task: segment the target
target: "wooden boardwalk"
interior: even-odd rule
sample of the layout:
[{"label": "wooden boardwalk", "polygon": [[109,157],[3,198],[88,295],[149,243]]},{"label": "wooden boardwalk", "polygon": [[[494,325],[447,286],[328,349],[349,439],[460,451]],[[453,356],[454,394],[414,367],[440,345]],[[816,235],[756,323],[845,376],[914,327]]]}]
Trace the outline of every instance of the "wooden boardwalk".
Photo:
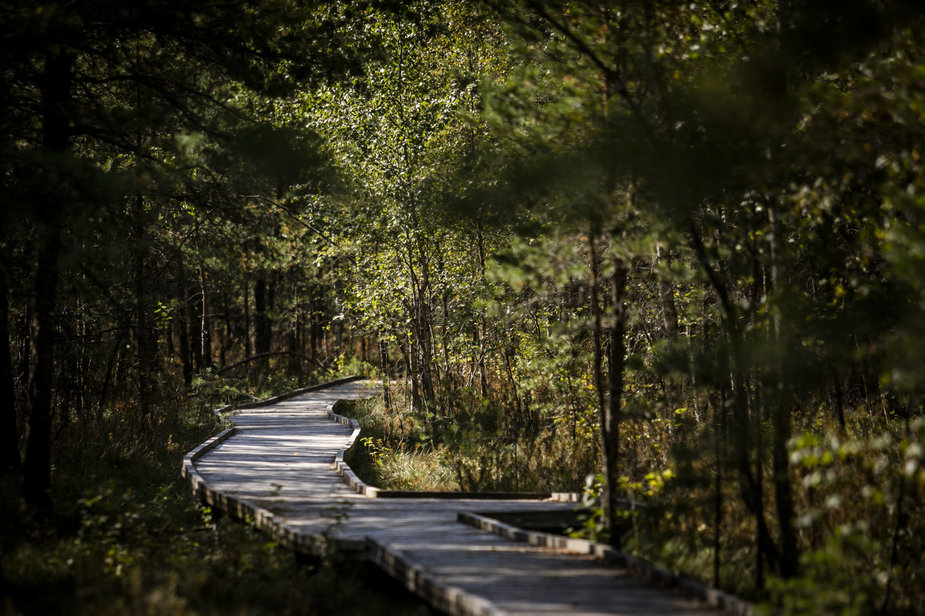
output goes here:
[{"label": "wooden boardwalk", "polygon": [[574,504],[539,500],[483,500],[468,498],[374,498],[375,491],[349,484],[340,474],[353,475],[339,460],[358,435],[353,422],[334,416],[330,409],[338,399],[354,399],[369,394],[370,382],[356,381],[334,384],[265,406],[244,410],[233,416],[234,427],[213,438],[186,456],[183,471],[196,494],[204,501],[250,521],[293,550],[316,555],[336,549],[374,562],[434,607],[448,614],[481,616],[507,614],[551,615],[555,614],[700,615],[721,613],[707,605],[725,606],[727,614],[747,612],[747,606],[720,593],[699,593],[705,601],[696,602],[639,581],[638,574],[654,577],[638,563],[590,543],[522,531],[496,521],[487,512],[550,511],[574,508]]}]

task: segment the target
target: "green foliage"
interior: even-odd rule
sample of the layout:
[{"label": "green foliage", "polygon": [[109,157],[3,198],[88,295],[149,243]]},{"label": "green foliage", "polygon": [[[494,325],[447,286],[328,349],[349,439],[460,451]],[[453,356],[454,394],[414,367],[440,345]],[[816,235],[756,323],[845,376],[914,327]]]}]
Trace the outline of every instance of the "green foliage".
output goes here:
[{"label": "green foliage", "polygon": [[[869,567],[877,565],[870,562],[870,555],[880,551],[879,546],[868,538],[863,527],[858,528],[842,527],[830,537],[824,547],[804,554],[801,560],[802,574],[800,578],[789,580],[770,580],[769,591],[780,612],[797,616],[808,616],[812,614],[837,614],[847,616],[857,616],[879,612],[878,598],[882,596],[882,583],[885,579],[885,573],[881,570],[872,572],[853,570],[852,564]],[[778,613],[774,610],[766,608],[764,613]]]},{"label": "green foliage", "polygon": [[[364,412],[364,440],[353,455],[361,475],[384,488],[576,490],[601,467],[601,433],[611,412],[620,434],[607,448],[619,485],[587,487],[589,495],[609,487],[657,514],[631,514],[617,534],[635,553],[758,599],[783,612],[910,613],[921,603],[922,457],[925,213],[921,144],[925,117],[923,15],[916,2],[636,2],[614,6],[588,1],[446,2],[221,3],[191,11],[174,1],[113,12],[102,2],[5,8],[0,134],[2,277],[9,282],[10,375],[2,383],[15,402],[20,433],[30,416],[36,365],[48,365],[57,479],[73,490],[59,502],[87,521],[78,551],[120,589],[161,587],[158,596],[187,598],[195,576],[149,580],[122,529],[157,529],[155,506],[114,507],[151,468],[125,462],[147,455],[153,465],[211,425],[210,408],[348,373],[383,375],[389,394]],[[134,471],[123,483],[77,482],[67,472],[77,466]],[[50,364],[32,355],[42,329],[55,332]],[[64,559],[47,573],[64,587],[76,583]],[[73,88],[54,90],[42,72],[67,71]],[[56,286],[36,274],[44,254],[58,269]],[[604,537],[599,507],[583,532]],[[200,609],[165,599],[164,609]]]},{"label": "green foliage", "polygon": [[426,433],[425,426],[409,414],[396,410],[386,412],[379,398],[370,398],[338,407],[335,411],[357,419],[361,427],[361,440],[347,453],[347,461],[360,478],[369,484],[384,489],[442,491],[460,489],[445,462],[446,450],[434,448]]}]

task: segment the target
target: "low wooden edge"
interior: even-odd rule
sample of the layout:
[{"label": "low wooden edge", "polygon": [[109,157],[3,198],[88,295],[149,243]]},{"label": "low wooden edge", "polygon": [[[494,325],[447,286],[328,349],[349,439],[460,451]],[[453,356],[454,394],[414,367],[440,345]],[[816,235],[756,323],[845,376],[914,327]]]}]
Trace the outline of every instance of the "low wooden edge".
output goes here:
[{"label": "low wooden edge", "polygon": [[200,458],[223,442],[227,440],[237,432],[237,428],[231,427],[223,431],[204,442],[184,456],[182,463],[181,476],[189,482],[194,493],[198,497],[206,485],[204,480],[195,467],[195,461]]},{"label": "low wooden edge", "polygon": [[328,418],[341,424],[352,428],[352,433],[344,447],[338,450],[331,465],[335,471],[353,491],[360,495],[372,498],[378,498],[381,491],[377,488],[369,485],[359,478],[344,460],[345,453],[354,446],[361,430],[357,420],[334,413],[333,406],[327,410]]},{"label": "low wooden edge", "polygon": [[512,541],[526,543],[533,546],[550,548],[565,552],[591,555],[608,564],[626,569],[633,577],[654,585],[679,591],[688,597],[702,602],[713,608],[720,610],[732,616],[755,616],[754,606],[748,602],[718,589],[712,588],[690,579],[682,577],[643,559],[626,554],[606,545],[588,540],[561,536],[537,531],[525,530],[489,517],[471,512],[461,512],[456,515],[458,521],[483,531],[491,533]]},{"label": "low wooden edge", "polygon": [[401,553],[371,539],[367,539],[366,558],[401,583],[408,589],[440,612],[457,616],[502,616],[507,613],[488,600],[470,593],[458,587],[444,583],[418,566],[411,564]]},{"label": "low wooden edge", "polygon": [[551,500],[551,493],[492,492],[437,491],[384,490],[379,490],[378,498],[414,499],[418,498],[437,499],[470,500],[514,500],[547,501]]},{"label": "low wooden edge", "polygon": [[582,502],[582,494],[571,492],[553,492],[547,500],[554,502],[578,503]]},{"label": "low wooden edge", "polygon": [[211,488],[195,467],[195,462],[207,453],[238,432],[238,428],[232,427],[211,438],[184,456],[181,474],[190,484],[195,497],[205,504],[215,507],[239,519],[251,522],[280,544],[290,549],[315,555],[323,553],[326,543],[323,537],[302,534],[279,522],[272,512],[243,500],[225,494]]}]

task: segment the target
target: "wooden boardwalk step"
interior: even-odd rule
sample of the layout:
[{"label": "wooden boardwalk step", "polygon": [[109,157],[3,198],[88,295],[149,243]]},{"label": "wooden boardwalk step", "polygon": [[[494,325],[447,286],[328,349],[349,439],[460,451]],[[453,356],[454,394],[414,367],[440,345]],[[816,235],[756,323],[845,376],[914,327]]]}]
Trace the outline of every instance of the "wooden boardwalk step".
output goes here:
[{"label": "wooden boardwalk step", "polygon": [[388,494],[348,484],[335,470],[345,474],[342,455],[357,437],[358,429],[354,421],[329,415],[336,400],[365,397],[376,384],[350,380],[242,411],[232,417],[235,426],[203,444],[184,458],[183,472],[199,499],[252,522],[286,546],[303,553],[316,554],[332,549],[353,553],[378,565],[431,605],[448,614],[471,616],[538,614],[601,615],[605,614],[648,615],[682,614],[690,616],[725,613],[749,614],[749,605],[720,593],[688,585],[703,601],[695,601],[639,581],[639,562],[620,559],[596,544],[551,542],[548,535],[529,533],[490,519],[484,512],[561,512],[575,508],[574,503],[535,499],[482,500],[463,494],[410,498],[382,498]]}]

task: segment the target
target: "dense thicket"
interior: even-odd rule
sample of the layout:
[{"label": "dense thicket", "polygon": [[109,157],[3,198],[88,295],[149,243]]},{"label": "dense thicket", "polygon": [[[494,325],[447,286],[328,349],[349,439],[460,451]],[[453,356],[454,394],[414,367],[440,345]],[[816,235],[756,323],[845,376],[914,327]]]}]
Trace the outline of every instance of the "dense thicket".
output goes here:
[{"label": "dense thicket", "polygon": [[[295,3],[215,2],[195,8],[184,2],[134,3],[84,2],[3,5],[2,91],[4,332],[12,357],[4,353],[5,435],[15,441],[17,424],[25,438],[24,489],[28,502],[47,507],[52,442],[68,425],[111,413],[114,404],[149,428],[159,423],[158,405],[190,387],[214,387],[217,376],[267,372],[270,358],[286,356],[296,381],[319,369],[333,353],[323,329],[331,314],[331,298],[304,269],[316,234],[288,207],[292,198],[326,192],[329,174],[322,170],[317,137],[289,120],[254,108],[314,81],[348,73],[356,64],[357,45],[340,45],[335,25],[340,16],[302,9]],[[18,447],[8,447],[5,465],[19,466]]]},{"label": "dense thicket", "polygon": [[[370,443],[379,462],[419,452],[456,488],[469,489],[586,489],[604,496],[589,529],[620,545],[736,590],[770,598],[793,613],[916,613],[921,602],[925,421],[920,360],[925,296],[921,144],[925,119],[923,11],[912,1],[614,2],[330,2],[276,2],[51,3],[29,8],[3,2],[0,139],[3,201],[0,318],[4,469],[22,469],[27,502],[47,507],[51,466],[67,442],[94,448],[87,426],[139,425],[138,438],[150,438],[178,410],[256,390],[279,389],[335,371],[376,365],[385,380],[383,425],[392,440]],[[620,498],[644,503],[643,513],[621,511]]]},{"label": "dense thicket", "polygon": [[[535,2],[475,6],[452,3],[419,5],[419,11],[378,23],[383,53],[359,80],[324,90],[311,106],[336,158],[354,174],[361,195],[354,211],[365,221],[347,234],[360,251],[348,288],[352,315],[379,340],[382,360],[397,359],[409,387],[403,418],[381,422],[388,440],[369,443],[380,465],[423,443],[435,449],[457,488],[580,487],[584,473],[601,468],[604,526],[631,529],[609,538],[748,593],[770,590],[792,611],[914,611],[919,564],[901,546],[921,547],[922,391],[913,356],[922,307],[917,262],[920,112],[921,12],[914,3],[657,3]],[[671,521],[656,529],[648,521],[621,525],[618,496],[671,507]],[[857,576],[866,581],[843,594],[843,581]]]}]

